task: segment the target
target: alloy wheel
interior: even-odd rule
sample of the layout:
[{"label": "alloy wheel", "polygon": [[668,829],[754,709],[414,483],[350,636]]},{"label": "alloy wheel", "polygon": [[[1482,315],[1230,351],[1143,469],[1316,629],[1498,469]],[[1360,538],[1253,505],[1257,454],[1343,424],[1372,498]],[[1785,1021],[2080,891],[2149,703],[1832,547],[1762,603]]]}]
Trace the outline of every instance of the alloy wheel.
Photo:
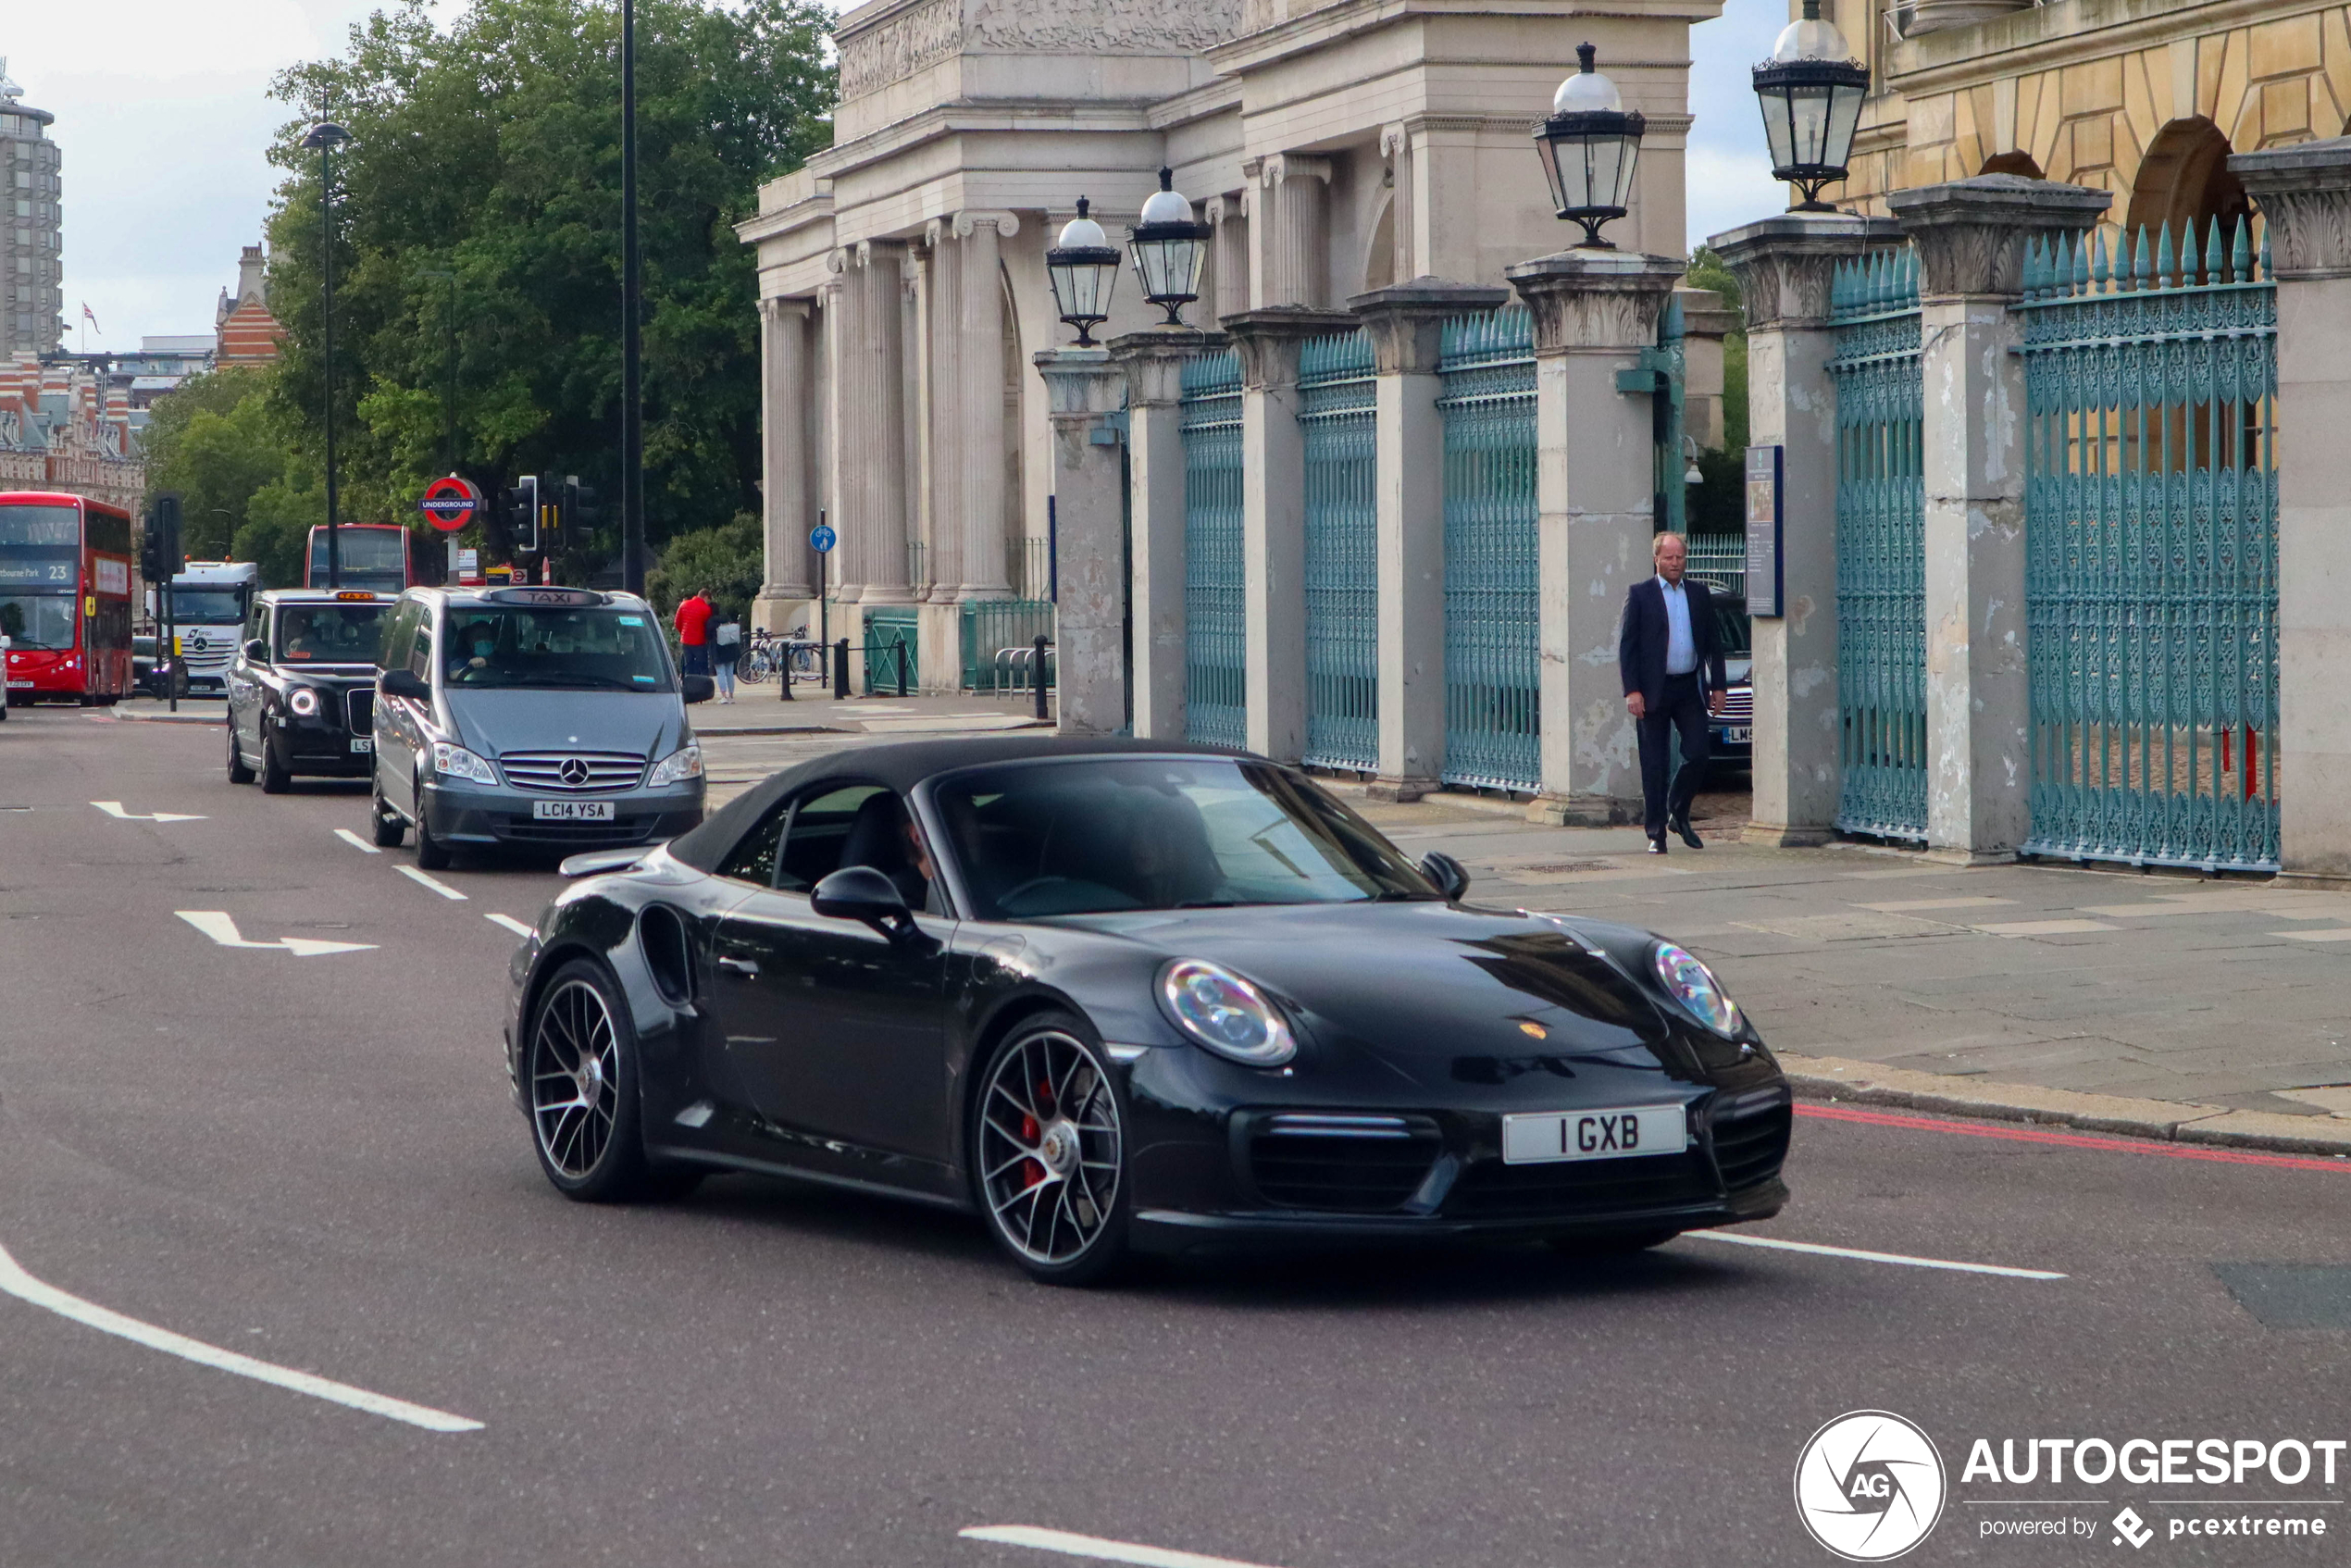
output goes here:
[{"label": "alloy wheel", "polygon": [[612,1141],[619,1108],[618,1060],[615,1029],[603,998],[586,981],[577,978],[563,980],[540,1007],[529,1066],[532,1117],[541,1150],[552,1170],[568,1180],[584,1180],[596,1171]]},{"label": "alloy wheel", "polygon": [[1050,1028],[1026,1036],[1001,1054],[990,1070],[979,1118],[979,1169],[992,1221],[1006,1242],[1026,1260],[1047,1266],[1067,1264],[1091,1249],[1115,1211],[1123,1161],[1122,1132],[1115,1098],[1093,1052],[1073,1035]]}]

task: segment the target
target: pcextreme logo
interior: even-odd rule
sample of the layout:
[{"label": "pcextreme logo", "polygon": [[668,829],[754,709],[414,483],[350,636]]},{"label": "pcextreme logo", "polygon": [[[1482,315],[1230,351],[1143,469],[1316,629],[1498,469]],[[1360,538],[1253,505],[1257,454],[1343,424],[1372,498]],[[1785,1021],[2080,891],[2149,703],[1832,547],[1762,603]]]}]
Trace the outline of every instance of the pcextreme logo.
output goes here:
[{"label": "pcextreme logo", "polygon": [[1879,1410],[1847,1412],[1824,1425],[1805,1443],[1795,1470],[1794,1489],[1798,1513],[1810,1534],[1831,1553],[1853,1562],[1880,1562],[1900,1557],[1927,1537],[1942,1513],[1947,1495],[1946,1473],[1938,1450],[1922,1428],[1901,1416]]}]

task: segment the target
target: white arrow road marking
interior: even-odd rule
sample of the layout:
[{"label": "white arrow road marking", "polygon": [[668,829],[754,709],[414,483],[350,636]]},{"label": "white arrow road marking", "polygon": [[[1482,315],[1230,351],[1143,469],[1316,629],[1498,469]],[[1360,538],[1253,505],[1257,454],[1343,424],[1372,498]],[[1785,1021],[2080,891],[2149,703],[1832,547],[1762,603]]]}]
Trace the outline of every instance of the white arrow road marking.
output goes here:
[{"label": "white arrow road marking", "polygon": [[1068,1556],[1138,1565],[1141,1568],[1261,1568],[1234,1560],[1099,1538],[1048,1528],[1024,1525],[972,1526],[957,1532],[962,1538],[1031,1548]]},{"label": "white arrow road marking", "polygon": [[2069,1277],[2061,1273],[2007,1266],[1933,1259],[1709,1230],[1686,1232],[1685,1239],[1704,1240],[1935,1270],[1966,1272],[2037,1280],[2058,1280]]},{"label": "white arrow road marking", "polygon": [[353,847],[369,854],[379,854],[383,852],[379,847],[368,843],[348,828],[334,828],[334,834]]},{"label": "white arrow road marking", "polygon": [[462,902],[467,900],[468,895],[441,881],[414,866],[404,865],[395,867],[402,875],[448,899]]},{"label": "white arrow road marking", "polygon": [[4,1247],[0,1246],[0,1291],[91,1327],[192,1362],[436,1432],[450,1433],[481,1430],[485,1424],[222,1350],[141,1322],[45,1284],[25,1272]]},{"label": "white arrow road marking", "polygon": [[117,819],[131,821],[177,822],[207,819],[202,815],[159,812],[149,814],[135,814],[128,812],[119,801],[92,801],[91,804]]},{"label": "white arrow road marking", "polygon": [[529,939],[536,934],[534,927],[514,917],[499,913],[490,913],[485,915],[486,919],[507,929],[519,937]]},{"label": "white arrow road marking", "polygon": [[176,915],[218,943],[229,948],[278,950],[291,952],[299,957],[372,950],[377,945],[288,937],[264,942],[243,939],[232,916],[225,911],[176,911]]}]

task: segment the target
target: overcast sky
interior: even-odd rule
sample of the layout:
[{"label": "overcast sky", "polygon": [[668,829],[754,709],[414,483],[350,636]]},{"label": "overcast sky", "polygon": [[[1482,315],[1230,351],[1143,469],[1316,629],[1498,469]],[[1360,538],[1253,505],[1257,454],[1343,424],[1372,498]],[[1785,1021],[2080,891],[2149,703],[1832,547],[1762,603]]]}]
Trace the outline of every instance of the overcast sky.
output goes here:
[{"label": "overcast sky", "polygon": [[[28,105],[53,111],[63,159],[65,314],[74,346],[85,302],[99,326],[87,331],[89,348],[132,349],[142,335],[210,331],[219,289],[233,284],[241,246],[258,242],[277,176],[262,151],[287,109],[265,94],[280,67],[341,51],[348,27],[381,0],[122,0],[44,5],[19,0],[0,15],[0,50]],[[1747,73],[1785,21],[1784,0],[1729,0],[1724,15],[1694,30],[1692,103],[1699,107],[1690,141],[1688,231],[1693,241],[1779,208]]]}]

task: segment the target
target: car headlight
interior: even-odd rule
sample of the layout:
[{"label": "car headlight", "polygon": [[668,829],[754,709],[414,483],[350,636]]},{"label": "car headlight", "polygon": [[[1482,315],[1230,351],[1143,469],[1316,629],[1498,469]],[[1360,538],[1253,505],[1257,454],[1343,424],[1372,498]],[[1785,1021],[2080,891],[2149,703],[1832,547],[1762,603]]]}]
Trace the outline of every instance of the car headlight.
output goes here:
[{"label": "car headlight", "polygon": [[433,772],[445,777],[463,778],[492,786],[498,783],[496,772],[490,762],[466,749],[450,742],[435,741],[431,749]]},{"label": "car headlight", "polygon": [[298,686],[291,690],[287,698],[287,704],[291,712],[299,716],[312,716],[319,711],[320,703],[318,694],[313,688]]},{"label": "car headlight", "polygon": [[1294,1058],[1297,1044],[1286,1020],[1266,996],[1250,982],[1214,963],[1181,959],[1167,965],[1160,977],[1159,997],[1168,1014],[1188,1038],[1212,1052],[1249,1066],[1277,1066]]},{"label": "car headlight", "polygon": [[703,773],[703,756],[698,743],[690,743],[662,760],[653,767],[648,781],[648,787],[661,787],[701,777]]},{"label": "car headlight", "polygon": [[1698,1023],[1725,1037],[1735,1036],[1744,1025],[1742,1014],[1708,967],[1686,950],[1672,942],[1659,942],[1651,959],[1661,982],[1682,1008]]}]

